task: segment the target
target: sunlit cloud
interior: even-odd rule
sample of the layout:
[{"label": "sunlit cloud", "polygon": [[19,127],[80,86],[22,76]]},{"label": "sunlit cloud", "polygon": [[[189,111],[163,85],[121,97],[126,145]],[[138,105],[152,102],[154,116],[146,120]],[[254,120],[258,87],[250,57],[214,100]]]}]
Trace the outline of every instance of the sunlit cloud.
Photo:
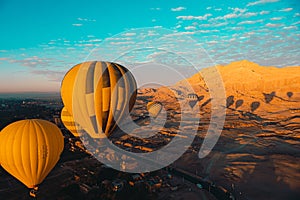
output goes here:
[{"label": "sunlit cloud", "polygon": [[259,13],[249,12],[247,13],[246,13],[242,16],[247,17],[257,16],[258,14]]},{"label": "sunlit cloud", "polygon": [[270,3],[278,2],[280,0],[258,0],[260,1],[251,2],[246,5],[248,6],[252,6],[261,4]]},{"label": "sunlit cloud", "polygon": [[270,18],[270,20],[275,21],[281,20],[283,18],[281,17],[272,17],[274,18]]},{"label": "sunlit cloud", "polygon": [[126,34],[121,34],[126,37],[135,36],[137,34],[135,33],[124,33]]},{"label": "sunlit cloud", "polygon": [[278,27],[283,25],[281,24],[277,24],[271,23],[267,23],[266,26],[269,27]]},{"label": "sunlit cloud", "polygon": [[279,10],[279,11],[284,12],[288,12],[293,10],[293,8],[287,8],[283,9]]},{"label": "sunlit cloud", "polygon": [[296,26],[286,26],[282,28],[288,30],[293,29],[298,29],[298,27]]},{"label": "sunlit cloud", "polygon": [[239,21],[238,25],[250,24],[254,24],[264,21],[262,20],[257,20],[249,21],[251,20],[248,20],[240,22]]},{"label": "sunlit cloud", "polygon": [[212,14],[208,14],[210,13],[206,14],[203,16],[190,16],[192,15],[186,16],[177,16],[176,19],[189,20],[207,20],[207,16],[208,17],[212,16]]},{"label": "sunlit cloud", "polygon": [[188,26],[183,29],[187,30],[195,30],[197,28],[194,26]]},{"label": "sunlit cloud", "polygon": [[171,7],[171,11],[176,12],[183,11],[181,10],[186,10],[186,8],[181,6],[180,7],[172,8]]},{"label": "sunlit cloud", "polygon": [[258,13],[261,15],[269,14],[271,12],[269,11],[262,11]]}]

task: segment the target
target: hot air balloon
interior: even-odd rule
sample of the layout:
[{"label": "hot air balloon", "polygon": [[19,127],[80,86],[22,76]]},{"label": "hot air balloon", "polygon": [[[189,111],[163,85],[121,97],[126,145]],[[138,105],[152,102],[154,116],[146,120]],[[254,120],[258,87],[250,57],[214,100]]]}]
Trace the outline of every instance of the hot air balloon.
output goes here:
[{"label": "hot air balloon", "polygon": [[74,118],[73,117],[68,111],[66,108],[67,107],[64,107],[61,112],[61,118],[62,122],[67,129],[76,137],[79,137],[82,133],[83,130],[82,129],[79,125],[74,122]]},{"label": "hot air balloon", "polygon": [[118,64],[109,62],[92,61],[82,63],[75,66],[66,74],[62,82],[61,89],[61,94],[63,102],[66,108],[73,117],[75,122],[79,124],[92,138],[102,138],[106,135],[109,136],[121,120],[128,115],[135,102],[137,91],[136,86],[136,82],[132,74],[124,67]]},{"label": "hot air balloon", "polygon": [[52,123],[44,120],[34,119],[28,119],[15,122],[7,126],[1,131],[0,144],[0,161],[3,168],[9,173],[20,181],[29,188],[32,188],[30,195],[34,197],[39,185],[45,178],[57,163],[64,148],[64,141],[63,136],[59,128]]},{"label": "hot air balloon", "polygon": [[193,108],[196,104],[198,101],[198,95],[194,93],[190,93],[189,95],[188,93],[187,99],[191,108]]},{"label": "hot air balloon", "polygon": [[160,113],[162,109],[162,104],[159,102],[148,102],[147,106],[147,110],[148,110],[150,116],[155,119]]}]

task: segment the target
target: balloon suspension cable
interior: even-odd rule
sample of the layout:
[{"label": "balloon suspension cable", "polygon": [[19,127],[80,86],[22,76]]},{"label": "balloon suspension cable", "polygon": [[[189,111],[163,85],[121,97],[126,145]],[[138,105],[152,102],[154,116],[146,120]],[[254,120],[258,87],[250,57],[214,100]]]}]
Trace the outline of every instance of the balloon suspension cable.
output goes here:
[{"label": "balloon suspension cable", "polygon": [[39,186],[35,186],[35,187],[31,189],[29,193],[31,198],[33,199],[37,199],[38,187]]}]

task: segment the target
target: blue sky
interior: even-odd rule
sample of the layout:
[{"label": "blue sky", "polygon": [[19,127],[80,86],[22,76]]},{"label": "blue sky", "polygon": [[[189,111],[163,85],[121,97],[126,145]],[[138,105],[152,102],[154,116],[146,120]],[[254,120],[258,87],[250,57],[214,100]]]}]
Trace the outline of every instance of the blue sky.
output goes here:
[{"label": "blue sky", "polygon": [[[60,83],[65,73],[75,64],[88,60],[102,59],[107,60],[114,59],[130,48],[140,48],[150,43],[156,47],[165,47],[181,49],[178,53],[199,61],[194,65],[198,69],[215,64],[227,64],[233,61],[246,59],[267,66],[291,66],[300,65],[299,31],[300,21],[300,7],[297,0],[251,0],[245,1],[205,0],[198,0],[176,1],[172,0],[98,1],[60,1],[56,0],[48,1],[29,0],[25,1],[9,0],[0,0],[1,35],[0,40],[0,92],[33,91],[59,91]],[[138,55],[127,56],[126,60],[132,63],[136,62],[165,61],[167,56],[156,49],[149,51],[143,51]],[[173,67],[184,66],[178,59],[169,59]],[[164,39],[163,43],[152,42],[154,35],[159,35],[160,39]],[[200,49],[201,51],[196,57],[192,55]],[[200,61],[200,57],[209,61]],[[177,45],[184,40],[184,45]],[[190,39],[190,43],[185,42]]]}]

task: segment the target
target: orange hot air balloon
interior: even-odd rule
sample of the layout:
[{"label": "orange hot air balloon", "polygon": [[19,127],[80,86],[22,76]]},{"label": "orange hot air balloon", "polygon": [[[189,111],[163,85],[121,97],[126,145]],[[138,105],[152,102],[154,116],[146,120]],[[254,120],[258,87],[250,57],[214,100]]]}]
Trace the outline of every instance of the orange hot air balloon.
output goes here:
[{"label": "orange hot air balloon", "polygon": [[92,138],[100,138],[104,136],[109,136],[116,127],[117,124],[126,116],[127,116],[134,105],[137,93],[136,82],[132,74],[124,67],[116,63],[106,62],[95,61],[91,62],[84,62],[73,67],[65,76],[62,82],[61,89],[61,94],[64,105],[69,112],[73,117],[75,122],[81,126]]},{"label": "orange hot air balloon", "polygon": [[[64,148],[64,141],[63,136],[59,128],[52,123],[44,120],[36,119],[28,119],[15,122],[7,126],[1,131],[0,140],[0,161],[4,169],[9,173],[20,181],[29,188],[37,190],[38,186],[45,178],[57,163]],[[30,195],[35,196],[34,192]]]},{"label": "orange hot air balloon", "polygon": [[76,137],[80,137],[78,136],[82,135],[83,130],[82,129],[79,125],[74,122],[74,118],[73,117],[68,111],[66,108],[67,107],[64,107],[61,112],[61,118],[62,122],[67,129]]}]

